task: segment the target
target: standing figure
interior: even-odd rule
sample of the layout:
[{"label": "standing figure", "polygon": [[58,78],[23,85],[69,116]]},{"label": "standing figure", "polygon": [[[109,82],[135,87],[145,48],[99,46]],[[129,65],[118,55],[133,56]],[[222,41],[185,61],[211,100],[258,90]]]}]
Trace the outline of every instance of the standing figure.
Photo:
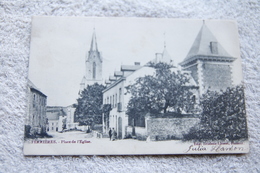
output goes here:
[{"label": "standing figure", "polygon": [[117,134],[114,128],[112,130],[112,140],[113,142],[116,138]]},{"label": "standing figure", "polygon": [[109,135],[110,141],[112,136],[112,131],[110,127],[109,131]]}]

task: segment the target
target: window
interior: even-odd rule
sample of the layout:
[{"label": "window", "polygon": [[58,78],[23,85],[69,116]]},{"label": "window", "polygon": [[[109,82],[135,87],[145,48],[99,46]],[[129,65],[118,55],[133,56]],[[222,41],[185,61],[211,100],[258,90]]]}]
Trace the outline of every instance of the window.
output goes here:
[{"label": "window", "polygon": [[35,93],[33,96],[33,107],[35,107],[35,106],[36,102],[35,104],[36,100]]},{"label": "window", "polygon": [[96,77],[96,64],[97,63],[93,62],[93,79],[97,78]]},{"label": "window", "polygon": [[115,107],[117,107],[117,93],[115,96]]},{"label": "window", "polygon": [[121,88],[119,88],[119,102],[121,102],[121,97],[122,93]]},{"label": "window", "polygon": [[216,42],[210,42],[211,53],[214,54],[218,54],[218,43]]},{"label": "window", "polygon": [[113,97],[112,107],[114,107],[115,103],[114,105],[114,94]]}]

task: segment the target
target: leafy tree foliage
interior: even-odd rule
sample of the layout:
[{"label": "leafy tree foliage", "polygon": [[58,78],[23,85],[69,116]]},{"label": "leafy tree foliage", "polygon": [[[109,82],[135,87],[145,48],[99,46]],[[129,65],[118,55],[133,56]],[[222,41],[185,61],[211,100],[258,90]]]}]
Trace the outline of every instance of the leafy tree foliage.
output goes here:
[{"label": "leafy tree foliage", "polygon": [[80,93],[80,97],[77,99],[77,103],[75,113],[75,121],[80,123],[80,125],[89,125],[93,126],[95,124],[101,124],[102,122],[102,103],[103,97],[102,90],[106,89],[105,88],[105,86],[96,83],[93,85],[89,85]]},{"label": "leafy tree foliage", "polygon": [[232,88],[229,88],[225,91],[217,92],[209,91],[205,94],[201,100],[201,104],[203,111],[201,116],[201,120],[200,125],[196,128],[191,129],[191,133],[184,137],[189,140],[189,139],[210,140],[225,140],[227,139],[231,141],[235,140],[244,139],[248,139],[247,131],[246,116],[244,94],[244,90],[242,86],[237,86]]},{"label": "leafy tree foliage", "polygon": [[127,113],[129,116],[129,122],[136,121],[131,125],[144,126],[144,117],[146,113],[157,114],[161,112],[166,113],[170,109],[176,112],[180,109],[187,111],[191,109],[194,102],[192,98],[193,93],[190,90],[196,87],[188,86],[189,80],[188,74],[182,73],[179,71],[176,72],[171,69],[175,68],[171,65],[164,63],[159,63],[155,64],[150,62],[149,66],[155,68],[155,75],[148,75],[136,79],[135,83],[127,87],[126,86],[127,92],[131,94],[131,97],[127,107]]}]

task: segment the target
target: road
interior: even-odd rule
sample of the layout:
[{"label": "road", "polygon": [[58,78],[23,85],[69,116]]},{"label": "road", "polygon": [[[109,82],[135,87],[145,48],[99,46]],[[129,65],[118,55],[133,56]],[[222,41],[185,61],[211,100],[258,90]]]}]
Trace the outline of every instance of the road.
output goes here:
[{"label": "road", "polygon": [[46,132],[50,135],[55,139],[77,139],[88,138],[92,138],[92,134],[89,134],[85,132],[79,131],[68,131],[66,132],[61,133],[59,132]]}]

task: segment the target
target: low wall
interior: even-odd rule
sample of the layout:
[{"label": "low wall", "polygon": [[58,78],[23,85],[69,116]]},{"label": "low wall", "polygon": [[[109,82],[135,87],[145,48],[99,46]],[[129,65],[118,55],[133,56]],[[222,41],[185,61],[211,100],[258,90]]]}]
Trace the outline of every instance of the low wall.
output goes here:
[{"label": "low wall", "polygon": [[138,140],[146,140],[147,136],[147,129],[143,127],[135,127],[135,131],[136,137]]},{"label": "low wall", "polygon": [[129,135],[129,134],[132,135],[132,126],[127,126],[126,129],[126,134]]},{"label": "low wall", "polygon": [[67,122],[66,127],[68,130],[73,129],[75,129],[78,125],[80,123],[68,123]]},{"label": "low wall", "polygon": [[133,127],[131,126],[127,126],[126,129],[126,137],[134,137],[140,140],[146,140],[147,136],[147,129],[144,127],[136,127],[135,125],[134,130],[134,135],[133,132]]},{"label": "low wall", "polygon": [[93,128],[93,130],[97,131],[98,132],[102,133],[102,129],[103,125],[101,124],[95,124]]},{"label": "low wall", "polygon": [[87,131],[88,127],[89,126],[77,126],[76,128],[82,131]]},{"label": "low wall", "polygon": [[199,118],[156,118],[148,117],[146,120],[147,136],[150,136],[150,140],[164,140],[179,139],[183,138],[183,135],[188,133],[191,127],[192,127],[196,126],[199,122],[200,121]]}]

